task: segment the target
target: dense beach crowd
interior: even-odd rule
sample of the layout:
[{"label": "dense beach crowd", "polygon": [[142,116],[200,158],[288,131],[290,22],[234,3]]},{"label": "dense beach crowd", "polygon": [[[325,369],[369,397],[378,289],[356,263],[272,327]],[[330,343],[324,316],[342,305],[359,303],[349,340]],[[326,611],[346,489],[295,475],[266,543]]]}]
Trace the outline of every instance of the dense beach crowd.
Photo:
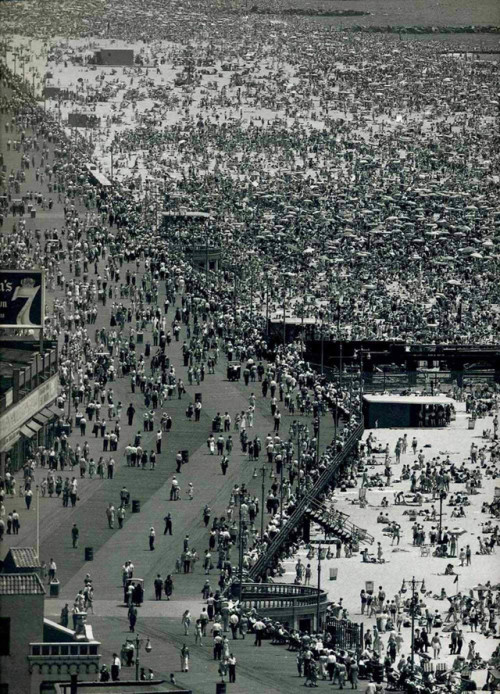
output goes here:
[{"label": "dense beach crowd", "polygon": [[[200,231],[200,239],[223,247],[226,265],[240,272],[240,293],[248,303],[251,292],[258,311],[278,314],[285,302],[288,317],[300,321],[302,316],[322,323],[328,336],[348,338],[391,338],[410,342],[493,343],[498,329],[498,160],[497,153],[498,79],[496,63],[440,52],[435,44],[348,34],[319,26],[314,32],[301,22],[271,24],[256,18],[224,19],[216,12],[200,27],[196,42],[189,31],[181,43],[168,44],[172,31],[152,7],[145,24],[158,20],[145,45],[131,17],[135,16],[132,4],[129,17],[121,11],[108,23],[92,10],[76,28],[73,12],[57,20],[51,34],[93,38],[72,44],[55,40],[48,49],[48,72],[69,90],[69,100],[61,99],[67,112],[77,106],[101,116],[103,131],[87,138],[87,153],[109,171],[109,158],[114,156],[113,175],[146,199],[149,209],[148,223],[159,224],[158,210],[195,209],[213,214],[213,225]],[[95,65],[88,63],[98,45],[134,47],[137,67],[103,72],[95,85]],[[40,24],[21,26],[14,10],[6,16],[12,31],[38,37]],[[181,13],[172,22],[189,23]],[[62,103],[52,102],[56,114]]]},{"label": "dense beach crowd", "polygon": [[[286,346],[271,345],[266,334],[265,310],[278,315],[285,304],[291,317],[314,319],[332,339],[387,338],[415,342],[494,344],[498,339],[498,139],[496,133],[498,72],[492,65],[439,55],[432,47],[316,31],[310,34],[297,22],[287,45],[284,25],[254,20],[252,40],[234,36],[217,18],[185,36],[182,48],[161,48],[161,40],[179,38],[152,11],[156,28],[148,38],[149,68],[124,69],[130,90],[114,110],[120,128],[111,128],[112,113],[100,137],[70,142],[63,125],[34,105],[19,78],[2,67],[2,110],[13,118],[3,134],[9,147],[23,154],[21,168],[4,173],[3,190],[13,203],[25,169],[35,168],[48,193],[35,195],[41,210],[64,204],[64,226],[35,236],[23,217],[16,218],[13,233],[1,239],[0,256],[4,267],[30,267],[35,257],[44,268],[52,303],[45,336],[60,342],[61,419],[53,449],[35,451],[20,480],[29,511],[34,477],[45,495],[62,497],[63,506],[76,505],[79,479],[113,477],[115,465],[154,470],[173,422],[161,414],[172,398],[186,399],[186,416],[199,422],[199,406],[185,392],[209,375],[222,357],[242,364],[244,381],[258,393],[243,412],[219,414],[207,441],[208,454],[220,457],[224,476],[234,446],[256,464],[265,460],[275,472],[266,493],[266,529],[259,533],[260,499],[240,485],[233,489],[223,516],[212,518],[210,508],[203,509],[208,548],[193,548],[185,537],[175,571],[188,574],[201,561],[208,613],[195,620],[195,645],[201,644],[209,624],[221,675],[234,678],[236,661],[224,632],[243,637],[250,630],[258,647],[264,637],[298,651],[297,669],[311,687],[322,679],[356,687],[359,674],[375,680],[367,694],[380,692],[381,667],[387,682],[406,686],[412,672],[408,654],[398,637],[412,607],[401,593],[390,599],[383,590],[363,604],[376,621],[358,664],[352,653],[330,648],[320,635],[301,634],[225,602],[224,595],[234,578],[239,542],[244,544],[243,568],[246,574],[361,420],[360,385],[329,383],[303,360],[301,341]],[[456,689],[461,673],[483,666],[471,640],[463,658],[461,624],[476,624],[485,638],[497,633],[498,594],[490,583],[477,595],[449,600],[456,664],[445,685]],[[221,246],[225,271],[200,274],[186,261],[182,229],[160,232],[150,193],[153,187],[162,209],[209,211],[214,219],[199,232],[199,243]],[[481,473],[447,460],[420,460],[401,473],[409,492],[393,502],[420,506],[424,494],[439,494],[450,483],[481,485]],[[90,4],[85,28],[71,11],[51,28],[51,34],[137,41],[145,38],[125,10],[109,19]],[[430,630],[442,627],[441,619],[419,604],[419,675],[428,675],[424,691],[437,691],[425,663],[439,658],[442,643]],[[387,452],[385,472],[369,475],[371,444],[366,441],[341,481],[347,487],[382,487],[393,472]],[[116,158],[114,185],[104,190],[89,183],[87,161],[107,158],[112,148]],[[181,70],[185,84],[173,91],[142,82],[165,62]],[[164,121],[152,108],[137,127],[129,121],[128,103],[151,97],[173,116]],[[476,455],[489,480],[497,476],[498,436],[495,431]],[[122,527],[131,497],[125,488],[119,502],[102,510],[109,528]],[[64,51],[56,40],[50,69],[57,71],[65,61],[76,66],[89,47]],[[272,433],[252,432],[256,397],[268,402]],[[15,9],[6,11],[10,29],[35,37],[43,30],[43,22],[19,20]],[[137,619],[130,567],[125,567],[124,593],[132,633]],[[335,435],[325,450],[318,451],[319,422],[335,413]],[[137,406],[116,401],[112,384],[126,379]],[[170,343],[183,342],[184,372],[177,371],[167,358]],[[295,536],[274,567],[277,575],[303,545]],[[92,607],[92,581],[85,583],[73,613]],[[452,537],[435,535],[432,550],[453,557]],[[310,420],[302,438],[283,423],[304,415]],[[171,595],[178,577],[155,584],[156,596]],[[231,72],[230,85],[205,84],[211,73]],[[498,542],[498,528],[492,525],[484,550],[493,552]],[[364,563],[383,562],[382,548],[361,555]],[[155,432],[151,451],[141,445],[141,432]],[[296,580],[307,585],[311,577],[298,561]],[[0,523],[15,533],[16,510]],[[7,475],[6,495],[16,494],[16,479]],[[181,670],[189,670],[189,649],[182,647]],[[398,523],[389,523],[391,541],[399,544]],[[343,543],[346,557],[359,549],[349,538]],[[414,546],[422,545],[422,529],[415,520]],[[151,552],[159,542],[153,527],[147,533]],[[109,668],[113,679],[120,675],[117,655]],[[191,615],[182,616],[185,635],[190,636]],[[461,513],[466,505],[460,491],[454,506]],[[74,428],[66,414],[70,401],[76,416]],[[331,606],[337,617],[347,617],[341,604]],[[171,501],[181,494],[174,474]],[[232,280],[235,267],[240,278],[238,294]],[[195,499],[196,484],[181,493]],[[405,442],[394,453],[399,466]],[[217,568],[217,590],[208,577]],[[80,531],[71,529],[74,548]]]}]

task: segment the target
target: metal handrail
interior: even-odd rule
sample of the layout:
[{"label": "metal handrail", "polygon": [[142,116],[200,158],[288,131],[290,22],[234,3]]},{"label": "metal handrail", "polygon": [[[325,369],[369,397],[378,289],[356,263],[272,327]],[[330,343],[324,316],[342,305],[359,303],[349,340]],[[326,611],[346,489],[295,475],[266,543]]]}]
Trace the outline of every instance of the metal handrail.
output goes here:
[{"label": "metal handrail", "polygon": [[294,584],[250,583],[244,583],[242,586],[242,596],[239,603],[243,605],[248,605],[262,609],[282,609],[292,607],[296,609],[313,605],[317,605],[319,598],[319,603],[322,604],[328,601],[328,596],[325,590],[320,590],[318,596],[318,589],[311,586],[303,586]]},{"label": "metal handrail", "polygon": [[[325,523],[330,523],[333,528],[332,533],[335,534],[335,530],[343,530],[348,532],[352,537],[369,544],[373,544],[374,538],[367,530],[360,527],[353,523],[349,518],[348,514],[345,514],[336,510],[332,511],[326,507],[327,506],[313,499],[312,504],[313,507],[311,515],[316,511],[326,514]],[[313,520],[319,521],[313,516]]]},{"label": "metal handrail", "polygon": [[334,458],[332,462],[319,478],[309,493],[300,500],[295,510],[283,526],[269,545],[265,553],[260,556],[255,563],[249,570],[248,575],[254,580],[263,573],[283,546],[285,542],[301,521],[309,506],[329,483],[336,472],[362,436],[364,429],[362,421],[355,429],[344,444],[343,449]]}]

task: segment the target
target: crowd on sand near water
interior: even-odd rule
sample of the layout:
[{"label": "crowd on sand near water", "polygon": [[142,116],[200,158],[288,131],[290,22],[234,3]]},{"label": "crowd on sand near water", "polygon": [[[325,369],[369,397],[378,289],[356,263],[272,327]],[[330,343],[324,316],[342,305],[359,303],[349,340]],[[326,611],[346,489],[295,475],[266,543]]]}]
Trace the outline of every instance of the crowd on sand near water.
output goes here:
[{"label": "crowd on sand near water", "polygon": [[[61,98],[64,113],[82,104],[101,118],[102,130],[78,141],[106,170],[114,156],[113,176],[155,205],[175,211],[187,207],[214,214],[212,227],[202,231],[199,240],[223,247],[223,256],[240,272],[239,292],[260,311],[279,312],[284,303],[290,316],[315,320],[327,336],[348,339],[386,338],[417,342],[494,344],[498,330],[498,165],[496,132],[498,77],[496,63],[443,54],[433,42],[409,42],[333,31],[318,25],[312,33],[307,22],[272,24],[253,16],[237,23],[210,12],[201,27],[187,29],[184,42],[178,43],[180,16],[167,28],[155,4],[138,29],[134,2],[128,14],[118,11],[109,22],[90,7],[77,22],[69,4],[68,18],[36,15],[31,22],[11,8],[4,10],[9,30],[36,38],[49,17],[54,21],[44,48],[50,74],[62,77],[69,90],[68,99]],[[135,46],[137,66],[103,72],[89,61],[102,36],[106,45]],[[75,40],[59,41],[56,36],[73,36]],[[251,26],[252,41],[243,36]],[[145,25],[152,31],[142,40]],[[171,240],[183,235],[174,229]],[[55,115],[62,104],[54,100]]]}]

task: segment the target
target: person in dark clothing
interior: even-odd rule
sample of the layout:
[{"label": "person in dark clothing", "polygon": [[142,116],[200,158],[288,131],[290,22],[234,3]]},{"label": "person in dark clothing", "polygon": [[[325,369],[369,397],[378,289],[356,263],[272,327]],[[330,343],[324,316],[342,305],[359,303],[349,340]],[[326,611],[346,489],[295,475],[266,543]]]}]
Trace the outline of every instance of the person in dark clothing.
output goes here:
[{"label": "person in dark clothing", "polygon": [[73,524],[71,531],[72,540],[72,544],[73,548],[77,548],[78,544],[79,534],[79,530],[76,524]]},{"label": "person in dark clothing", "polygon": [[172,536],[172,520],[171,515],[169,512],[164,518],[165,524],[164,535],[168,534]]},{"label": "person in dark clothing", "polygon": [[128,425],[131,426],[133,425],[133,421],[135,413],[135,409],[131,403],[127,409],[126,413],[128,418]]},{"label": "person in dark clothing", "polygon": [[155,595],[156,599],[157,600],[161,600],[162,596],[163,585],[163,581],[159,573],[157,576],[154,582]]},{"label": "person in dark clothing", "polygon": [[134,632],[137,619],[137,609],[133,604],[129,609],[128,614],[129,624],[129,628],[131,632]]}]

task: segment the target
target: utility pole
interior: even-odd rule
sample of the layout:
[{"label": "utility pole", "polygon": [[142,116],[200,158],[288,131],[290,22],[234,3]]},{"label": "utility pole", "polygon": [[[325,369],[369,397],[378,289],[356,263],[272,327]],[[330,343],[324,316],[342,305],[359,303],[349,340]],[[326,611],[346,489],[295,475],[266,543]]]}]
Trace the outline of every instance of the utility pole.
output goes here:
[{"label": "utility pole", "polygon": [[250,271],[250,316],[252,322],[253,320],[253,314],[254,292],[254,267],[253,260],[251,260]]},{"label": "utility pole", "polygon": [[320,454],[320,442],[321,422],[321,413],[322,412],[318,411],[318,418],[317,416],[318,423],[317,444],[317,462],[319,462]]},{"label": "utility pole", "polygon": [[269,281],[267,277],[266,280],[266,337],[269,337]]},{"label": "utility pole", "polygon": [[234,333],[236,334],[237,309],[237,275],[236,271],[233,271],[234,282],[233,301],[233,313]]},{"label": "utility pole", "polygon": [[40,502],[39,485],[36,485],[36,544],[36,550],[38,561],[40,561],[40,510],[39,505],[40,507]]},{"label": "utility pole", "polygon": [[285,349],[286,341],[286,290],[284,290],[283,295],[283,346]]},{"label": "utility pole", "polygon": [[209,248],[208,234],[208,230],[207,230],[205,238],[205,274],[206,284],[208,287],[208,280],[209,260],[209,252],[208,248]]},{"label": "utility pole", "polygon": [[321,354],[321,375],[323,375],[324,371],[324,339],[323,324],[323,320],[320,327],[320,334]]},{"label": "utility pole", "polygon": [[316,617],[316,632],[319,633],[320,625],[320,590],[321,568],[321,563],[323,556],[322,557],[323,549],[321,543],[318,547],[318,555],[317,578],[317,594]]},{"label": "utility pole", "polygon": [[443,507],[443,501],[446,497],[446,493],[444,490],[440,490],[439,503],[439,519],[438,538],[438,542],[441,543],[442,541],[442,529]]},{"label": "utility pole", "polygon": [[241,601],[242,595],[243,573],[243,559],[244,555],[243,548],[243,528],[242,511],[241,507],[244,499],[244,495],[243,492],[240,492],[239,497],[239,598]]},{"label": "utility pole", "polygon": [[342,342],[339,342],[339,380],[340,388],[342,388],[342,382],[343,364],[343,360],[342,362],[343,356],[343,347]]},{"label": "utility pole", "polygon": [[68,400],[68,418],[71,419],[71,411],[72,391],[73,377],[72,366],[70,362],[69,369],[69,379]]},{"label": "utility pole", "polygon": [[261,540],[262,542],[264,531],[264,506],[265,484],[265,479],[266,469],[264,465],[263,465],[261,469],[262,481],[262,488],[261,492],[262,496],[261,509]]},{"label": "utility pole", "polygon": [[284,462],[282,459],[280,470],[280,526],[282,525],[283,519],[283,476],[284,466]]},{"label": "utility pole", "polygon": [[[410,582],[412,593],[410,605],[411,619],[411,672],[414,673],[414,663],[415,649],[414,645],[415,627],[416,599],[417,600],[416,590],[418,585],[421,585],[421,591],[425,593],[425,579],[417,580],[413,576]],[[403,582],[400,591],[401,593],[405,593],[407,589],[406,586],[406,582],[403,578]]]},{"label": "utility pole", "polygon": [[340,383],[340,387],[342,387],[342,373],[343,365],[342,361],[343,351],[343,346],[341,341],[340,330],[341,307],[343,302],[342,296],[339,296],[337,306],[337,338],[339,345],[339,365]]}]

